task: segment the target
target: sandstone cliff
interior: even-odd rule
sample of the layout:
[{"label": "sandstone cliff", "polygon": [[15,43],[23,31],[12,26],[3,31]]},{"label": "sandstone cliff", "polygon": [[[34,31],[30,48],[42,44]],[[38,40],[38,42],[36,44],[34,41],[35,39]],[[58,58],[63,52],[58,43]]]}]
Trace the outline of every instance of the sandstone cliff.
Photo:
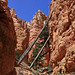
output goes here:
[{"label": "sandstone cliff", "polygon": [[[29,42],[29,29],[26,27],[28,27],[27,24],[29,24],[25,21],[21,19],[18,19],[16,13],[14,9],[12,9],[11,12],[11,16],[12,16],[15,28],[15,30],[17,38],[17,48],[14,50],[17,51],[21,54],[23,54],[23,52],[27,49]],[[28,59],[27,58],[27,55],[24,60],[25,60],[26,64]]]},{"label": "sandstone cliff", "polygon": [[49,26],[50,44],[51,43],[50,47],[51,49],[50,61],[50,65],[54,71],[54,73],[61,72],[59,73],[70,72],[75,72],[75,0],[52,0],[52,1],[49,9],[50,13],[54,5],[55,1],[57,1],[56,6],[53,13],[51,18],[48,24]]},{"label": "sandstone cliff", "polygon": [[16,41],[16,34],[15,33],[13,21],[10,13],[10,8],[6,5],[8,4],[7,0],[0,0],[0,75],[12,75],[13,73],[12,72],[14,68],[15,57],[15,53]]}]

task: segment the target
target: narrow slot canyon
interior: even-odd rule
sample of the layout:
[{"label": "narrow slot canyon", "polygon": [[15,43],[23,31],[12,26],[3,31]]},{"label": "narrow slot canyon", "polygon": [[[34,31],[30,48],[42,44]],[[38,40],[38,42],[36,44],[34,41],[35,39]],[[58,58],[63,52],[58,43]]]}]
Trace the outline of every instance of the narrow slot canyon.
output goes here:
[{"label": "narrow slot canyon", "polygon": [[[49,11],[48,16],[44,14],[41,10],[39,10],[37,11],[39,12],[34,14],[32,20],[31,18],[31,22],[28,22],[22,19],[23,18],[18,18],[18,17],[13,7],[10,11],[10,7],[8,7],[8,0],[0,0],[0,75],[53,75],[57,74],[57,75],[61,74],[66,75],[70,75],[75,74],[75,0],[52,0],[49,6]],[[20,64],[18,66],[17,63],[21,56],[32,43],[40,32],[44,26],[46,24],[45,28],[44,29],[38,38],[33,46],[30,50],[22,60]],[[39,56],[36,60],[31,68],[30,67],[36,57],[42,48],[43,47],[43,45],[44,47],[42,51]],[[48,17],[51,15],[48,22],[47,23]],[[46,39],[50,36],[49,40]],[[47,43],[45,44],[45,43],[47,40]],[[54,7],[54,11],[53,9]],[[52,12],[52,16],[51,14]]]}]

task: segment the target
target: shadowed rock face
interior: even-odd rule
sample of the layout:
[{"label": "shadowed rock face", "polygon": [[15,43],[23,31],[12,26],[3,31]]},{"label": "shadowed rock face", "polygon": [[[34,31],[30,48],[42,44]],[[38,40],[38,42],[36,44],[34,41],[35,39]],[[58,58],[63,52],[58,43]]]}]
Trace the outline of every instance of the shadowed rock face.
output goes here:
[{"label": "shadowed rock face", "polygon": [[[50,65],[54,71],[54,72],[58,73],[56,72],[62,72],[60,73],[67,72],[71,72],[75,71],[75,0],[57,0],[57,3],[51,18],[48,24],[49,26],[49,32],[51,45],[50,46],[51,50],[50,61]],[[56,1],[52,0],[50,7],[49,11],[50,9],[50,13],[52,9],[55,2]]]},{"label": "shadowed rock face", "polygon": [[15,54],[16,40],[16,36],[14,28],[13,21],[11,17],[10,10],[8,6],[6,5],[8,4],[7,0],[0,0],[0,75],[8,75],[12,74],[10,75],[14,74],[12,73],[14,66],[15,58]]}]

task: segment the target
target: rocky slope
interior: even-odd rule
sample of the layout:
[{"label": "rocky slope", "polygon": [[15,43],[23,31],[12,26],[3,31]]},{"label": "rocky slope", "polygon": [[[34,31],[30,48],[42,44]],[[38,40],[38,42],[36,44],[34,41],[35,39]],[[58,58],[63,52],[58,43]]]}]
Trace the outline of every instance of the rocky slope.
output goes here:
[{"label": "rocky slope", "polygon": [[8,4],[7,0],[0,0],[0,75],[10,75],[14,74],[12,73],[14,69],[15,55],[16,40],[16,34],[15,33],[13,21],[10,13],[10,8],[6,5]]},{"label": "rocky slope", "polygon": [[[56,6],[53,13],[51,18],[48,24],[49,26],[50,44],[51,43],[50,47],[51,49],[50,61],[50,65],[54,71],[54,73],[61,72],[59,73],[70,72],[74,72],[75,70],[75,0],[57,0]],[[56,0],[52,0],[52,2],[51,2],[49,10],[50,12],[50,14]]]}]

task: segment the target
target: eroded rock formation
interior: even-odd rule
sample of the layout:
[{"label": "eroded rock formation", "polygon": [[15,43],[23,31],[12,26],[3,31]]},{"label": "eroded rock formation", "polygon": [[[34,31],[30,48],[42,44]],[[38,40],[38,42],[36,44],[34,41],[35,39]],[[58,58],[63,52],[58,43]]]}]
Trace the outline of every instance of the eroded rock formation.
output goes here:
[{"label": "eroded rock formation", "polygon": [[[33,41],[36,37],[37,35],[40,31],[41,30],[43,25],[45,24],[45,19],[46,21],[47,16],[39,10],[38,11],[38,15],[36,12],[34,16],[33,15],[33,20],[32,18],[31,23],[25,21],[21,19],[18,19],[16,13],[14,9],[12,9],[11,12],[11,16],[12,16],[15,28],[15,30],[17,37],[17,48],[14,50],[17,51],[21,54],[23,54],[23,53],[27,48]],[[31,50],[25,58],[25,62],[28,63],[28,59],[30,61],[32,61],[33,51],[33,49],[31,49]],[[43,65],[45,66],[48,65],[49,61],[50,60],[45,58],[49,58],[48,55],[49,57],[49,53],[47,53],[44,57],[45,61]],[[48,48],[45,48],[44,51],[47,51]],[[38,38],[37,43],[39,40]],[[35,45],[34,46],[35,48]]]},{"label": "eroded rock formation", "polygon": [[[38,15],[36,12],[34,16],[33,14],[33,20],[32,18],[30,25],[31,23],[30,30],[30,34],[29,41],[29,45],[30,45],[39,33],[42,28],[42,27],[45,23],[47,16],[39,10],[38,11]],[[33,54],[33,50],[32,48],[28,54],[28,61],[32,61],[33,59],[32,58]],[[32,47],[35,48],[35,45]],[[38,38],[37,43],[39,40]]]},{"label": "eroded rock formation", "polygon": [[[14,71],[15,53],[15,51],[17,51],[21,54],[23,54],[23,53],[26,49],[33,41],[36,37],[42,28],[42,27],[44,24],[47,17],[46,15],[39,10],[38,13],[39,14],[35,13],[34,17],[33,15],[33,20],[32,18],[31,23],[25,21],[21,19],[18,19],[16,14],[13,8],[10,15],[10,8],[6,5],[8,4],[7,0],[0,0],[0,75],[15,75],[13,71]],[[50,43],[50,47],[51,51],[50,57],[49,59],[49,53],[48,53],[42,58],[45,59],[43,66],[48,66],[49,63],[50,65],[53,70],[53,74],[60,72],[61,73],[70,72],[74,72],[75,70],[75,0],[57,0],[57,2],[51,18],[48,24],[49,26]],[[30,61],[34,60],[32,58],[33,54],[33,50],[32,48],[31,50],[25,58],[25,62],[28,63],[28,59]],[[54,5],[56,0],[52,0],[49,10],[50,10],[49,14],[50,14],[52,9]],[[49,49],[48,44],[44,49],[44,51],[49,51]],[[17,69],[16,71],[18,75],[19,71],[22,68],[16,68]],[[16,38],[17,40],[17,49],[16,46]],[[24,74],[29,72],[24,71]],[[41,40],[39,39],[36,41],[38,42]],[[36,46],[34,44],[34,46],[33,48]],[[15,29],[14,27],[15,25]],[[17,39],[16,37],[17,35]],[[50,58],[50,62],[49,61]]]},{"label": "eroded rock formation", "polygon": [[[29,42],[29,29],[27,27],[27,22],[21,19],[18,19],[16,13],[14,9],[12,9],[11,12],[11,16],[12,16],[15,28],[15,30],[17,38],[17,48],[14,50],[17,51],[21,54],[23,54],[23,52],[27,49]],[[27,55],[24,60],[25,60],[26,64],[28,59],[27,58]]]},{"label": "eroded rock formation", "polygon": [[38,15],[36,12],[34,16],[33,14],[33,19],[31,20],[30,33],[30,38],[29,36],[30,40],[29,38],[29,44],[31,44],[38,34],[42,28],[42,27],[45,23],[45,21],[47,17],[46,15],[39,10],[38,11]]},{"label": "eroded rock formation", "polygon": [[50,61],[50,65],[54,71],[54,72],[58,73],[57,72],[65,73],[63,72],[75,72],[75,0],[52,0],[50,7],[50,14],[51,12],[51,11],[54,5],[55,1],[57,1],[56,6],[53,13],[51,18],[48,24],[49,26],[50,44],[51,43],[50,47],[51,49],[51,53],[50,58],[51,56]]},{"label": "eroded rock formation", "polygon": [[15,33],[13,21],[10,13],[10,8],[6,5],[8,4],[7,0],[0,0],[0,75],[13,75],[13,72],[12,74],[14,67],[15,58],[15,54],[16,40],[16,34]]}]

